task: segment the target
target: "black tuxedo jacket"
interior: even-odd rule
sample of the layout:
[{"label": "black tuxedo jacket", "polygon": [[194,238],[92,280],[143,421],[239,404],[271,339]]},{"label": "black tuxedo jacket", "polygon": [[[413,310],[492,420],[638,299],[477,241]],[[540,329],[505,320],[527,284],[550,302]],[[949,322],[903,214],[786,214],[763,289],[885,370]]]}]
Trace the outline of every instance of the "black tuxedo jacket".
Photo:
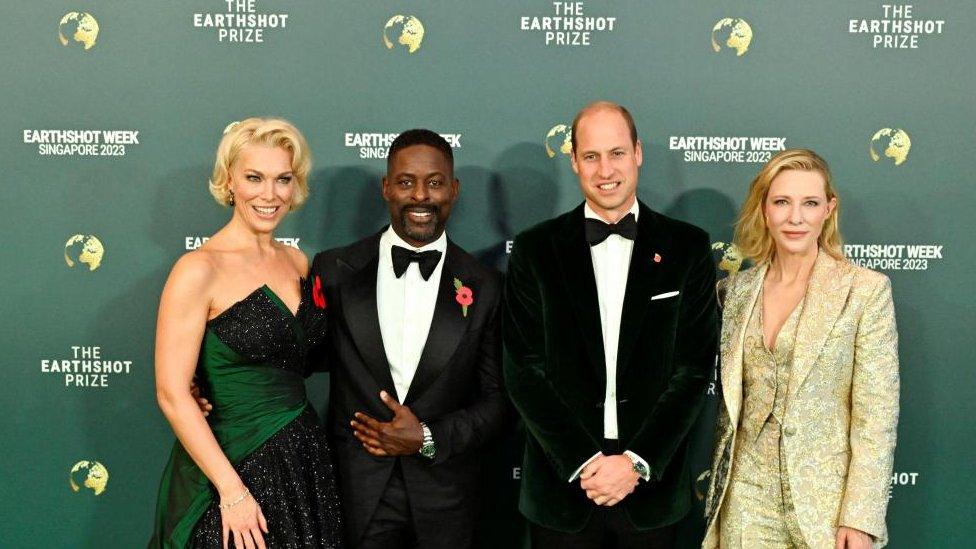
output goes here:
[{"label": "black tuxedo jacket", "polygon": [[[527,230],[516,237],[506,277],[503,330],[505,347],[504,368],[508,391],[528,431],[522,476],[520,509],[530,521],[552,529],[569,532],[582,530],[595,507],[576,482],[567,482],[577,468],[602,448],[606,374],[598,298],[589,246],[584,237],[584,206]],[[618,431],[621,450],[633,450],[650,464],[651,477],[619,504],[637,528],[648,529],[675,523],[689,511],[691,503],[690,471],[686,462],[687,436],[702,405],[708,376],[715,361],[718,331],[714,268],[708,235],[700,229],[652,211],[641,203],[621,318],[617,366]]]},{"label": "black tuxedo jacket", "polygon": [[[371,456],[363,449],[348,425],[358,410],[386,422],[393,416],[378,396],[382,389],[397,398],[383,344],[377,310],[377,269],[381,232],[351,245],[322,252],[314,257],[310,277],[319,277],[324,289],[329,329],[326,343],[315,356],[331,371],[329,422],[348,539],[355,546],[374,512],[396,462],[400,462],[409,497],[412,515],[418,528],[473,528],[478,498],[480,447],[500,433],[512,417],[512,409],[504,390],[501,369],[500,313],[501,275],[485,267],[449,239],[438,294],[428,338],[404,403],[429,426],[437,448],[434,460],[417,455],[396,458]],[[473,300],[465,316],[456,298],[455,278],[473,291]]]}]

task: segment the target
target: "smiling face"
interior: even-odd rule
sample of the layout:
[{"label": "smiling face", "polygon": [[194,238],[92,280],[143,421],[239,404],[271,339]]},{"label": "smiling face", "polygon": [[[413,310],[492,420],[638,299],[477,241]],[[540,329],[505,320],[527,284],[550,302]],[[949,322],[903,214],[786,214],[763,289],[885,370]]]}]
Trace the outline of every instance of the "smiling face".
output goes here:
[{"label": "smiling face", "polygon": [[575,135],[576,146],[572,158],[572,166],[579,179],[581,189],[587,203],[605,221],[613,223],[629,211],[636,198],[638,170],[642,163],[642,148],[640,140],[633,141],[628,124],[620,112],[606,108],[599,108],[585,114],[579,119]]},{"label": "smiling face", "polygon": [[818,240],[823,230],[824,224],[833,211],[836,204],[836,198],[827,200],[825,179],[818,171],[784,170],[772,180],[763,208],[767,229],[775,244],[777,255],[786,254],[806,255],[817,252]]},{"label": "smiling face", "polygon": [[273,231],[290,209],[295,188],[295,177],[292,170],[292,153],[281,147],[271,147],[258,143],[245,146],[230,169],[230,188],[233,193],[235,214],[257,233],[268,233]]},{"label": "smiling face", "polygon": [[428,145],[419,144],[400,149],[389,162],[387,175],[383,178],[382,193],[389,209],[391,224],[398,236],[416,248],[437,240],[443,232],[459,192],[459,182],[454,176],[452,163],[440,150]]}]

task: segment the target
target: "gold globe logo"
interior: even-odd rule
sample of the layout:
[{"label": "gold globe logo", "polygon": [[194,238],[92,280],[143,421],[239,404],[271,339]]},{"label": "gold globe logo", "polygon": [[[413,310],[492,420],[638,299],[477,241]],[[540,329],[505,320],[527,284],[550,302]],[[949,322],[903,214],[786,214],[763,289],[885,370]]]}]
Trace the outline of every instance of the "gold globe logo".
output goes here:
[{"label": "gold globe logo", "polygon": [[[411,54],[416,52],[420,47],[425,34],[425,30],[421,21],[414,16],[410,15],[395,15],[386,22],[383,31],[383,42],[387,49],[394,49],[396,44],[404,46]],[[391,36],[395,37],[391,41]]]},{"label": "gold globe logo", "polygon": [[96,461],[82,460],[73,465],[69,474],[69,481],[70,487],[73,492],[79,492],[82,487],[89,489],[97,496],[102,494],[105,490],[109,479],[109,474],[105,466]]},{"label": "gold globe logo", "polygon": [[721,251],[722,255],[718,265],[719,269],[725,272],[730,276],[736,275],[742,267],[743,259],[743,255],[738,247],[733,243],[716,242],[712,244],[712,249]]},{"label": "gold globe logo", "polygon": [[[547,133],[544,142],[546,152],[549,158],[554,158],[557,154],[556,150],[563,154],[568,155],[572,153],[572,129],[564,124],[557,124],[550,129]],[[556,144],[555,150],[552,145]]]},{"label": "gold globe logo", "polygon": [[902,129],[883,128],[875,133],[872,137],[869,148],[870,157],[874,162],[878,162],[882,158],[876,150],[883,149],[883,156],[894,159],[895,166],[899,166],[906,161],[912,145],[909,135]]},{"label": "gold globe logo", "polygon": [[76,234],[69,238],[66,243],[64,249],[64,258],[67,265],[72,268],[81,263],[88,265],[88,270],[93,271],[100,267],[104,254],[104,247],[100,240],[93,235],[88,235]]},{"label": "gold globe logo", "polygon": [[[736,55],[740,57],[747,53],[753,37],[753,31],[750,25],[744,19],[728,18],[723,18],[714,24],[711,34],[711,44],[714,52],[719,52],[722,50],[721,41],[727,47],[736,51]],[[723,40],[718,37],[723,34],[728,31],[728,37]]]},{"label": "gold globe logo", "polygon": [[59,23],[58,36],[60,42],[63,46],[67,46],[73,42],[82,44],[86,51],[95,46],[99,32],[99,25],[97,21],[91,14],[83,12],[68,12],[61,19]]}]

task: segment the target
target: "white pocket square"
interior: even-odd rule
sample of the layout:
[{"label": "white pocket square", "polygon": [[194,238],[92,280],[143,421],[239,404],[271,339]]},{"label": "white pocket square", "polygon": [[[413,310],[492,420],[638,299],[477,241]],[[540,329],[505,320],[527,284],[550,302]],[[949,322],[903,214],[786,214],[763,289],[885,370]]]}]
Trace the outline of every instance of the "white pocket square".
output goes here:
[{"label": "white pocket square", "polygon": [[654,300],[664,299],[676,296],[681,292],[678,291],[670,291],[672,292],[668,292],[652,296],[650,299],[653,301]]}]

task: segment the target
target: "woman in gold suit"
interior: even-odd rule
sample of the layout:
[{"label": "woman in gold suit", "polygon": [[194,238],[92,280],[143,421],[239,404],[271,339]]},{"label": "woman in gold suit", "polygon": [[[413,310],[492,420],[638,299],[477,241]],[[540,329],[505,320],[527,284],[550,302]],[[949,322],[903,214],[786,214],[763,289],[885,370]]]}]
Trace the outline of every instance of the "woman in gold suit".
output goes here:
[{"label": "woman in gold suit", "polygon": [[826,162],[811,150],[797,149],[780,152],[765,165],[754,180],[735,226],[735,244],[755,265],[722,283],[721,384],[723,394],[706,511],[708,526],[702,547],[849,549],[880,547],[887,542],[885,519],[896,437],[899,391],[897,337],[890,283],[885,275],[852,264],[843,257],[838,221],[840,203]]}]

